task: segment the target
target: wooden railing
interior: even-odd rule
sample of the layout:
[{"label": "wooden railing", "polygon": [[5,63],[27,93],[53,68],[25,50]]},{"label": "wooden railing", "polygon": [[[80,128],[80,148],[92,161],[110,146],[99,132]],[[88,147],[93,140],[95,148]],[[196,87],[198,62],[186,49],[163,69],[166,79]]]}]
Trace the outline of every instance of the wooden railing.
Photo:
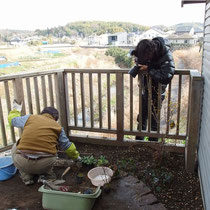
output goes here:
[{"label": "wooden railing", "polygon": [[[142,98],[142,91],[143,85],[129,75],[127,69],[67,69],[63,70],[59,70],[40,72],[34,72],[15,75],[0,76],[0,112],[1,134],[0,145],[2,152],[19,139],[22,131],[9,126],[7,120],[8,113],[11,109],[13,98],[23,103],[23,107],[22,114],[39,114],[44,107],[49,106],[54,106],[60,111],[60,122],[68,134],[71,140],[77,142],[83,142],[99,144],[118,145],[128,145],[138,143],[145,143],[151,145],[160,145],[152,142],[139,141],[135,140],[135,135],[161,138],[167,148],[182,152],[186,151],[186,166],[188,170],[193,170],[196,157],[197,139],[198,141],[202,85],[203,81],[198,71],[192,70],[176,70],[175,75],[172,81],[168,86],[162,106],[160,100],[161,95],[160,84],[158,90],[158,103],[156,119],[158,127],[157,131],[151,131],[151,124],[152,108],[151,91],[149,90],[148,108],[148,127],[147,131],[141,130],[141,119],[138,131],[136,118],[138,114],[143,112],[141,104]],[[151,79],[147,76],[149,88],[151,90]],[[186,146],[180,146],[180,143],[185,143],[186,139]],[[140,82],[142,75],[139,75]]]}]

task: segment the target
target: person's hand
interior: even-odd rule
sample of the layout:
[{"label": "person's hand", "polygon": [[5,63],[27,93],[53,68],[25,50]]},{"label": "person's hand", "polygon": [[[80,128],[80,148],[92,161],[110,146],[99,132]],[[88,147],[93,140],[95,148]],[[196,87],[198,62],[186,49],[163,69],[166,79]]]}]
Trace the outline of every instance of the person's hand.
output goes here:
[{"label": "person's hand", "polygon": [[21,104],[17,104],[19,103],[14,99],[12,107],[13,111],[14,109],[20,112],[21,112],[22,108],[23,102]]},{"label": "person's hand", "polygon": [[79,156],[77,159],[77,161],[81,161],[83,159]]},{"label": "person's hand", "polygon": [[82,166],[82,158],[79,156],[76,160],[76,166],[79,168],[83,167]]},{"label": "person's hand", "polygon": [[147,71],[148,70],[148,66],[146,65],[138,64],[140,70],[143,71]]}]

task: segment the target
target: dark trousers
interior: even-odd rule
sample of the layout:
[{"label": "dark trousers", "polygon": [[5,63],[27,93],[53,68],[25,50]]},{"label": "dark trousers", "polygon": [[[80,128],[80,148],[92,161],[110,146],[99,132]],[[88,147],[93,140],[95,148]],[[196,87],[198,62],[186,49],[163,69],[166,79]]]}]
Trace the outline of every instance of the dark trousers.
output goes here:
[{"label": "dark trousers", "polygon": [[[152,100],[151,105],[152,106],[151,111],[151,130],[153,131],[157,131],[157,124],[158,100],[158,96],[157,94],[153,94],[152,96]],[[143,130],[145,131],[147,129],[148,113],[148,92],[146,92],[146,93],[142,95],[142,129]],[[155,138],[149,137],[149,141],[158,141],[158,138]],[[136,136],[136,139],[141,140],[142,140],[145,138],[141,136]],[[160,108],[163,101],[165,97],[163,94],[161,97],[161,101]],[[137,116],[137,120],[139,123],[139,119],[140,115]],[[139,130],[139,125],[138,123],[137,129]]]}]

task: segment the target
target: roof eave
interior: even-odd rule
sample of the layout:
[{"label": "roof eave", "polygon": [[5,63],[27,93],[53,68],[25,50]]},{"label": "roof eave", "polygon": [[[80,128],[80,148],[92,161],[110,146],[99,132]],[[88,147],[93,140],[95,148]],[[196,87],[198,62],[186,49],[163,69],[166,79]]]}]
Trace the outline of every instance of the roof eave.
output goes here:
[{"label": "roof eave", "polygon": [[184,4],[188,4],[201,3],[206,3],[206,0],[182,0],[181,3],[181,8],[182,6],[183,8]]}]

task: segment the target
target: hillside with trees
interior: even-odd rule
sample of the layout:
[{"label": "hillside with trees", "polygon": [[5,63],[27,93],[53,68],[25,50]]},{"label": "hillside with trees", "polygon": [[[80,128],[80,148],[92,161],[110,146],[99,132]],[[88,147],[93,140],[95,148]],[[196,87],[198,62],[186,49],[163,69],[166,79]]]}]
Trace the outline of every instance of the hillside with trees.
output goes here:
[{"label": "hillside with trees", "polygon": [[[138,33],[144,32],[149,29],[152,27],[138,24],[137,24],[126,22],[116,22],[94,21],[79,21],[77,22],[71,22],[65,25],[66,26],[60,26],[51,28],[43,29],[45,30],[38,29],[34,31],[21,30],[5,29],[0,29],[0,41],[7,42],[13,38],[14,37],[24,38],[29,37],[35,35],[46,37],[54,37],[61,38],[65,36],[68,37],[79,37],[83,38],[94,34],[99,35],[107,33],[111,34],[119,32],[133,32]],[[184,26],[190,26],[197,27],[201,29],[203,28],[203,24],[201,23],[180,23],[175,25],[171,26],[158,25],[152,26],[153,27],[161,30],[166,32],[170,30],[176,30],[177,27]]]},{"label": "hillside with trees", "polygon": [[95,34],[99,35],[102,34],[107,33],[126,32],[132,32],[145,31],[149,29],[150,27],[137,24],[135,24],[127,22],[115,22],[95,21],[81,21],[77,22],[74,22],[66,24],[68,25],[58,27],[48,28],[45,30],[40,30],[38,29],[35,31],[37,35],[47,36],[51,35],[57,37],[69,36],[68,37],[74,36],[85,37],[95,33]]}]

